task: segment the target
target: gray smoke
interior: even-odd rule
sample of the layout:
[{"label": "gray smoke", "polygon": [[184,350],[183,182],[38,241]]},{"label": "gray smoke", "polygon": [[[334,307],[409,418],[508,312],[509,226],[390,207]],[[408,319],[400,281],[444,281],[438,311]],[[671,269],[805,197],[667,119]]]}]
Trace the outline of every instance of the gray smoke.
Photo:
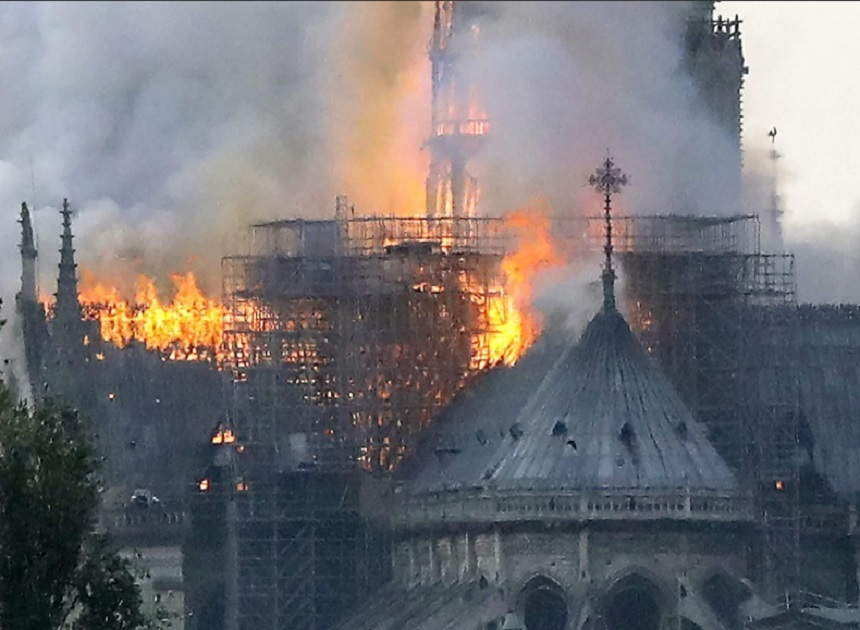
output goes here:
[{"label": "gray smoke", "polygon": [[[616,212],[636,214],[670,213],[723,215],[739,213],[737,140],[712,117],[684,65],[683,33],[689,3],[530,2],[526,3],[494,3],[481,31],[482,53],[471,69],[486,86],[486,107],[493,132],[474,167],[482,186],[482,210],[488,214],[501,214],[515,207],[528,207],[536,197],[545,199],[559,213],[570,216],[595,216],[602,211],[602,197],[585,183],[610,149],[617,164],[630,176],[630,183],[614,201]],[[562,317],[575,337],[600,304],[599,257],[573,264],[549,281],[550,272],[540,283],[536,304],[552,318]]]},{"label": "gray smoke", "polygon": [[[153,275],[167,287],[167,271],[194,269],[210,294],[220,291],[219,256],[237,250],[241,229],[251,220],[290,216],[331,216],[335,194],[348,193],[363,212],[417,213],[428,158],[420,143],[429,128],[429,64],[426,53],[432,22],[432,2],[359,3],[32,3],[0,4],[0,81],[6,88],[0,106],[0,207],[5,208],[0,233],[0,291],[8,318],[19,274],[17,209],[22,199],[34,204],[42,294],[54,292],[59,229],[58,207],[66,195],[73,202],[79,262],[106,281],[127,289],[137,271]],[[483,3],[493,14],[483,30],[484,51],[472,69],[486,81],[486,107],[493,121],[493,135],[473,169],[482,180],[482,212],[497,216],[542,195],[557,210],[590,215],[599,202],[583,182],[609,148],[633,182],[619,198],[619,211],[729,213],[737,206],[724,194],[731,169],[731,138],[713,123],[681,68],[680,18],[686,2]]]},{"label": "gray smoke", "polygon": [[494,131],[481,160],[485,208],[500,214],[509,204],[522,205],[537,194],[548,199],[556,210],[588,215],[599,211],[601,201],[583,183],[610,148],[618,164],[634,181],[619,199],[620,209],[641,214],[677,212],[700,214],[726,214],[735,212],[737,198],[731,194],[738,163],[733,154],[731,132],[721,129],[704,106],[683,65],[683,20],[688,3],[531,2],[527,3],[499,3],[498,16],[482,29],[483,49],[475,70],[487,81],[487,106]]},{"label": "gray smoke", "polygon": [[[813,223],[792,221],[792,203],[781,192],[797,174],[788,169],[779,160],[775,165],[770,154],[770,147],[760,146],[746,151],[747,194],[743,211],[761,215],[761,241],[765,251],[791,253],[794,257],[794,266],[797,285],[797,300],[802,303],[860,304],[860,286],[856,271],[860,266],[860,256],[856,244],[860,238],[860,203],[854,203],[850,219],[843,221],[820,218]],[[771,217],[775,205],[784,212],[777,230]]]},{"label": "gray smoke", "polygon": [[[354,3],[186,3],[8,3],[0,7],[0,80],[9,88],[0,108],[0,206],[8,209],[2,232],[4,296],[13,292],[17,230],[12,217],[22,199],[35,205],[43,285],[51,293],[60,225],[56,210],[67,195],[74,206],[79,261],[105,281],[128,289],[138,271],[166,280],[167,272],[193,268],[213,293],[220,288],[219,256],[238,248],[236,237],[250,221],[286,216],[312,217],[332,213],[335,195],[343,192],[357,161],[378,180],[383,160],[391,163],[393,147],[419,155],[420,139],[408,147],[403,130],[416,128],[402,110],[417,90],[403,88],[409,63],[422,59],[432,20],[426,17],[428,7],[416,2],[383,2],[356,8]],[[359,139],[344,143],[345,128]],[[365,126],[381,132],[369,139]],[[393,59],[379,69],[378,59]]]},{"label": "gray smoke", "polygon": [[857,278],[860,267],[860,252],[857,247],[860,237],[860,204],[855,204],[853,209],[854,219],[846,224],[822,220],[813,225],[803,227],[800,233],[789,233],[787,237],[788,247],[795,255],[798,290],[798,301],[808,303],[860,303],[860,283]]}]

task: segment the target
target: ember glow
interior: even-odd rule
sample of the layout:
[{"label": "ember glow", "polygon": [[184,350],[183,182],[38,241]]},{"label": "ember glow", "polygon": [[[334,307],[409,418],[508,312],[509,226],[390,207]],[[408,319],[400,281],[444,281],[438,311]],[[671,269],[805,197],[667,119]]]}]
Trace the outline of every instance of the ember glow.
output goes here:
[{"label": "ember glow", "polygon": [[170,275],[176,291],[171,303],[163,303],[159,297],[153,279],[142,275],[138,276],[136,293],[132,301],[125,300],[115,288],[97,282],[93,274],[83,271],[80,298],[87,319],[99,321],[101,338],[122,349],[134,341],[141,343],[148,349],[161,352],[165,358],[173,360],[216,360],[222,343],[223,323],[223,309],[219,303],[205,296],[200,292],[193,273]]}]

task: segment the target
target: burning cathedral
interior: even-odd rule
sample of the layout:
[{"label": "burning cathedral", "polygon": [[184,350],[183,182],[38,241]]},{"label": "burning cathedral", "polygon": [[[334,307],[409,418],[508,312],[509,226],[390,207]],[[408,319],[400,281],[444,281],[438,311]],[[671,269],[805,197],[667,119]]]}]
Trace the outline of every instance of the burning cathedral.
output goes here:
[{"label": "burning cathedral", "polygon": [[[96,423],[110,483],[101,526],[148,563],[147,597],[170,609],[174,628],[221,629],[619,630],[623,629],[858,628],[858,560],[855,529],[860,470],[854,463],[860,436],[854,424],[860,332],[856,305],[830,307],[797,305],[792,255],[762,251],[760,217],[745,214],[621,216],[612,207],[627,178],[608,155],[588,181],[597,189],[593,216],[573,219],[549,215],[526,216],[525,224],[478,214],[479,188],[469,166],[493,132],[476,77],[459,70],[479,50],[482,25],[492,4],[438,0],[430,49],[432,92],[426,214],[415,217],[362,216],[341,196],[330,220],[283,219],[249,226],[249,250],[222,258],[222,300],[204,298],[191,276],[178,276],[175,303],[162,305],[146,285],[132,304],[105,288],[81,290],[75,259],[71,205],[63,202],[60,264],[55,299],[43,305],[35,288],[36,249],[28,206],[20,206],[22,286],[15,303],[26,345],[27,374],[33,393],[65,396]],[[714,2],[689,2],[680,29],[685,66],[713,120],[733,139],[740,181],[741,94],[745,73],[739,20],[714,17]],[[573,261],[593,266],[598,309],[581,335],[572,334],[561,317],[532,318],[525,273]]]}]

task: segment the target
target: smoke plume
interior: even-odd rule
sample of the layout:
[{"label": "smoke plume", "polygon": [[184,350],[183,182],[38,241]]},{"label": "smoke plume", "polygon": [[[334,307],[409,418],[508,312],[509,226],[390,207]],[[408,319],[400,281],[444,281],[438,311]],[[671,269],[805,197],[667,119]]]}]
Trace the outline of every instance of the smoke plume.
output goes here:
[{"label": "smoke plume", "polygon": [[486,83],[487,109],[493,125],[493,135],[480,159],[485,208],[498,213],[538,194],[547,198],[558,211],[593,214],[599,211],[600,199],[583,184],[609,148],[633,183],[618,200],[626,211],[642,214],[659,213],[728,214],[736,212],[737,197],[732,194],[732,180],[737,177],[737,163],[731,130],[722,129],[705,107],[683,65],[683,32],[687,3],[530,2],[526,3],[499,3],[495,19],[488,19],[482,31],[483,45],[475,70]]},{"label": "smoke plume", "polygon": [[[23,199],[34,206],[42,294],[54,292],[60,225],[57,211],[65,196],[73,203],[78,261],[106,281],[128,289],[138,271],[155,277],[162,288],[169,288],[168,271],[194,270],[208,293],[220,292],[220,256],[241,251],[243,228],[251,221],[283,217],[331,217],[336,194],[350,194],[359,213],[419,214],[428,156],[421,146],[429,130],[430,71],[427,50],[434,8],[431,2],[325,3],[34,3],[0,5],[0,81],[7,87],[0,108],[0,207],[7,208],[0,232],[0,290],[8,318],[18,281],[16,210]],[[540,195],[558,211],[592,214],[600,202],[584,182],[609,147],[633,182],[618,199],[619,211],[733,213],[737,203],[726,193],[734,165],[731,137],[707,113],[682,65],[681,22],[687,3],[486,2],[481,55],[466,71],[480,74],[494,134],[471,169],[482,182],[481,213],[498,216]]]},{"label": "smoke plume", "polygon": [[397,161],[397,153],[420,156],[420,145],[409,117],[417,89],[415,62],[423,57],[427,6],[409,2],[374,3],[366,12],[346,3],[96,3],[73,6],[57,3],[12,3],[0,6],[0,79],[11,88],[0,109],[0,205],[8,209],[2,232],[4,296],[14,292],[16,226],[13,211],[24,198],[35,206],[44,293],[52,292],[59,232],[58,208],[66,195],[73,204],[79,263],[116,283],[144,271],[164,283],[168,272],[193,267],[211,292],[219,290],[219,257],[241,244],[236,237],[250,221],[286,216],[313,217],[331,214],[335,195],[353,189],[364,204],[392,207],[400,185],[386,180],[385,165]]}]

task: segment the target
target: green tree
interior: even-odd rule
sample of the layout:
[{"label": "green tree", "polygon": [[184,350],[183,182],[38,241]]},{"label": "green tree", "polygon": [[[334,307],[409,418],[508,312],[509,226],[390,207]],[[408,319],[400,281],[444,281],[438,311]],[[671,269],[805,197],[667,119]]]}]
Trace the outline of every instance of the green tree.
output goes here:
[{"label": "green tree", "polygon": [[84,423],[75,411],[51,401],[41,401],[32,407],[17,401],[5,384],[0,380],[0,627],[4,630],[52,630],[71,626],[77,630],[129,630],[143,626],[144,621],[140,611],[141,595],[127,562],[111,550],[106,538],[94,534],[99,505],[98,459]]},{"label": "green tree", "polygon": [[76,413],[45,403],[31,412],[24,403],[15,403],[4,385],[0,391],[0,529],[0,624],[3,628],[43,630],[61,627],[71,611],[75,599],[73,587],[82,556],[82,547],[87,534],[93,530],[98,501],[93,452],[86,440]]},{"label": "green tree", "polygon": [[84,561],[78,573],[75,588],[81,608],[80,613],[75,620],[72,630],[110,630],[139,628],[145,625],[145,620],[141,612],[141,600],[140,593],[131,571],[130,563],[117,554],[105,536],[92,536],[87,547]]}]

